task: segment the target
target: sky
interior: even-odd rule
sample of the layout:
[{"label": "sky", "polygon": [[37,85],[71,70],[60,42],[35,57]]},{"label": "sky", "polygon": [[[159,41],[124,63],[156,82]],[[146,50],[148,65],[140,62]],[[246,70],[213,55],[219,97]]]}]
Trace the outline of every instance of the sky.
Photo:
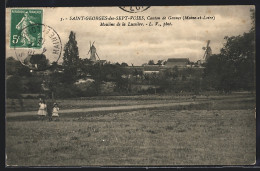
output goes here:
[{"label": "sky", "polygon": [[[169,58],[188,58],[192,61],[196,61],[202,59],[204,52],[202,47],[206,46],[206,41],[211,40],[210,44],[213,54],[219,53],[225,42],[224,36],[237,36],[249,31],[251,27],[250,8],[254,9],[254,6],[178,6],[159,7],[153,6],[145,11],[137,13],[129,13],[124,11],[118,7],[75,7],[71,8],[67,7],[51,8],[43,8],[43,24],[50,26],[59,34],[63,47],[68,41],[70,31],[76,32],[76,39],[79,50],[79,54],[80,58],[90,58],[87,54],[89,50],[89,42],[95,41],[95,46],[100,59],[109,61],[113,63],[118,62],[120,63],[125,62],[137,66],[152,60],[156,62],[159,60],[166,60]],[[69,20],[59,21],[63,18],[75,17],[76,16],[142,16],[146,19],[144,21],[134,20],[128,20],[123,22],[140,22],[146,24],[157,22],[162,23],[167,22],[171,22],[171,26],[162,27],[156,26],[110,26],[100,26],[101,22],[107,23],[110,21],[86,20]],[[6,9],[6,57],[15,56],[15,50],[9,47],[10,43],[10,9]],[[175,17],[190,16],[214,16],[215,20],[168,20],[169,16]],[[147,20],[147,16],[154,17],[166,17],[166,20]],[[116,23],[119,21],[111,21],[110,22]],[[63,52],[60,60],[62,62]],[[41,9],[35,7],[34,9]]]}]

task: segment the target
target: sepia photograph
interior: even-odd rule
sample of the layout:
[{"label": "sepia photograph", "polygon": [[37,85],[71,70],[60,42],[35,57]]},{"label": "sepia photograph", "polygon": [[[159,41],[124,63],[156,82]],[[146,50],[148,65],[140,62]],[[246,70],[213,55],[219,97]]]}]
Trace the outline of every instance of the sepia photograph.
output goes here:
[{"label": "sepia photograph", "polygon": [[111,166],[143,166],[148,167],[159,166],[177,166],[256,165],[256,108],[255,5],[220,5],[218,6],[123,6],[101,7],[32,7],[6,8],[6,34],[5,81],[6,87],[5,112],[5,167],[39,166],[82,167]]}]

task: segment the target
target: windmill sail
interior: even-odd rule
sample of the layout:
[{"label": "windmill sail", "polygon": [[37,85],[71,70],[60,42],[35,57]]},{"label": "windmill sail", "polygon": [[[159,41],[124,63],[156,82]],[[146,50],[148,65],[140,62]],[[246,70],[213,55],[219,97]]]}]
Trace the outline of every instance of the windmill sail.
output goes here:
[{"label": "windmill sail", "polygon": [[96,54],[99,60],[100,60],[99,56],[96,51]]},{"label": "windmill sail", "polygon": [[207,46],[202,48],[204,49],[202,50],[205,50],[205,52],[203,56],[203,59],[207,60],[210,55],[211,57],[212,51],[209,45],[210,44],[210,40],[207,41]]},{"label": "windmill sail", "polygon": [[87,55],[90,53],[91,49],[91,40],[90,42],[90,48]]}]

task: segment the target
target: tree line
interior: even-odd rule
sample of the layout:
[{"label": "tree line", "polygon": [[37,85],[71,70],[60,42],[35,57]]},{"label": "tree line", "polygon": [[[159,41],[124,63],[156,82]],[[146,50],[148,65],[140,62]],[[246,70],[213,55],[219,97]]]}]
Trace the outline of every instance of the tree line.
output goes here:
[{"label": "tree line", "polygon": [[[23,65],[18,61],[11,57],[6,59],[6,77],[8,78],[6,82],[7,97],[14,98],[18,96],[22,93],[48,93],[54,95],[58,98],[62,98],[86,96],[93,96],[100,95],[100,89],[102,84],[106,82],[115,82],[115,91],[119,94],[131,94],[133,85],[154,85],[161,88],[156,93],[189,91],[197,94],[203,91],[212,90],[227,93],[234,91],[246,90],[251,91],[255,91],[255,42],[254,11],[251,11],[252,25],[250,31],[238,36],[224,37],[225,42],[219,54],[214,54],[209,57],[204,65],[205,69],[193,68],[185,68],[181,69],[177,67],[164,69],[158,73],[146,74],[135,69],[130,70],[126,62],[112,64],[108,62],[106,63],[94,62],[88,59],[83,59],[79,57],[76,35],[73,31],[70,32],[69,39],[64,48],[63,62],[61,66],[54,62],[49,70],[51,71],[47,76],[39,77],[30,72],[30,69]],[[94,80],[85,90],[75,85],[76,80],[90,78]],[[149,60],[148,65],[162,65],[164,61],[160,60],[156,63],[153,60]],[[47,87],[48,91],[43,91],[43,87]],[[154,91],[146,91],[145,93],[154,93]]]}]

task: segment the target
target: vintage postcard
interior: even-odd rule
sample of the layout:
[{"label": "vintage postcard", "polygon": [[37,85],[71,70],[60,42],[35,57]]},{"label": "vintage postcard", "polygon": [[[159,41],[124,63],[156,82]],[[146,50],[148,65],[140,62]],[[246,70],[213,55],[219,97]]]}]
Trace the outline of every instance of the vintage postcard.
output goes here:
[{"label": "vintage postcard", "polygon": [[254,165],[256,161],[256,117],[255,52],[255,7],[248,5],[229,6],[148,6],[94,7],[48,7],[6,8],[6,166],[145,166],[216,165]]}]

